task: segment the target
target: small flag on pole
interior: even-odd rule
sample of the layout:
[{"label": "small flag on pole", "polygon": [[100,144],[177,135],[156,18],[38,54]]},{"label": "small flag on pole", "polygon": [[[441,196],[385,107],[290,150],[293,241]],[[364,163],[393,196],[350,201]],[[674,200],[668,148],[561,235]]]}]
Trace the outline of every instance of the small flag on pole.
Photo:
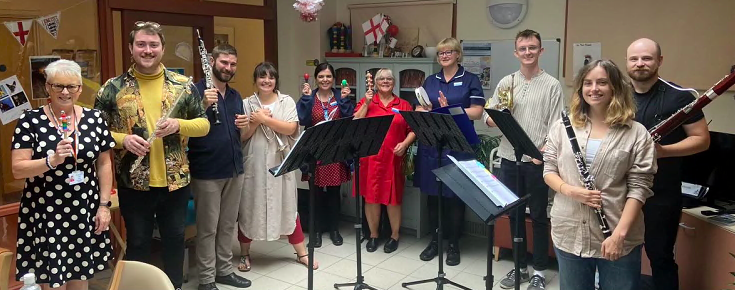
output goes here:
[{"label": "small flag on pole", "polygon": [[367,21],[362,24],[363,29],[366,41],[366,43],[370,43],[377,42],[382,38],[389,25],[385,20],[382,14],[377,14]]}]

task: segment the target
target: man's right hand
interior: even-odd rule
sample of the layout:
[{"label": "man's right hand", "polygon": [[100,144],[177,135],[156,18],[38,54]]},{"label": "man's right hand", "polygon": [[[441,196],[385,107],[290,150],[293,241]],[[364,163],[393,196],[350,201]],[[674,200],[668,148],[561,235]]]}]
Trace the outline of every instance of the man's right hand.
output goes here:
[{"label": "man's right hand", "polygon": [[123,142],[123,147],[130,152],[140,157],[146,155],[150,150],[150,145],[147,141],[140,137],[136,135],[131,134],[124,137]]},{"label": "man's right hand", "polygon": [[204,91],[204,103],[205,109],[207,108],[218,101],[218,91],[216,88],[212,88]]}]

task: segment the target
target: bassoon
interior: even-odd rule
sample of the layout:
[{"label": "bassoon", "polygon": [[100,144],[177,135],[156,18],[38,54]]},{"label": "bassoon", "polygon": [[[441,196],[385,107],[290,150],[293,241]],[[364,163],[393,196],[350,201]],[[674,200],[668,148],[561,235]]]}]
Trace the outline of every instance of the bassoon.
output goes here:
[{"label": "bassoon", "polygon": [[[563,123],[570,141],[577,167],[580,174],[580,180],[587,190],[597,190],[596,186],[594,183],[594,178],[590,173],[583,155],[581,151],[574,131],[568,116],[565,112],[561,113]],[[602,208],[602,202],[599,208],[593,208],[598,220],[600,228],[605,238],[611,237],[611,231],[605,215]]]},{"label": "bassoon", "polygon": [[652,137],[657,144],[660,140],[693,116],[693,114],[699,111],[735,84],[735,72],[732,72],[718,82],[697,99],[680,109],[668,118],[655,125],[648,130]]}]

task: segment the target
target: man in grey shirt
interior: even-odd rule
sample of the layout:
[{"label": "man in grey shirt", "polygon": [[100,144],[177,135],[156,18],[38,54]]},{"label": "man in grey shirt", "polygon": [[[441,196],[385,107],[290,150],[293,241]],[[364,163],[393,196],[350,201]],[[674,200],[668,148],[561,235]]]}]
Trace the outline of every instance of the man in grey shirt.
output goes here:
[{"label": "man in grey shirt", "polygon": [[[508,109],[537,147],[542,148],[552,122],[558,120],[563,106],[562,88],[559,81],[542,70],[539,66],[539,58],[543,52],[540,35],[532,30],[525,30],[518,33],[515,39],[515,55],[521,64],[520,70],[501,79],[489,103],[490,108],[504,107],[508,104],[499,98],[500,93],[511,95],[513,106]],[[543,179],[543,166],[539,160],[533,160],[528,156],[523,156],[520,170],[523,177],[525,194],[531,194],[528,200],[533,228],[533,276],[528,273],[526,259],[526,243],[525,210],[518,210],[510,212],[511,235],[515,236],[516,223],[520,223],[518,236],[523,238],[518,255],[521,269],[521,282],[531,281],[527,290],[545,290],[545,271],[549,262],[549,221],[547,217],[548,189]],[[517,167],[514,149],[505,137],[501,141],[498,154],[502,159],[498,177],[511,191],[516,192]],[[514,287],[515,274],[512,269],[501,281],[500,288],[509,289]],[[496,126],[492,119],[485,112],[483,118],[488,126]]]}]

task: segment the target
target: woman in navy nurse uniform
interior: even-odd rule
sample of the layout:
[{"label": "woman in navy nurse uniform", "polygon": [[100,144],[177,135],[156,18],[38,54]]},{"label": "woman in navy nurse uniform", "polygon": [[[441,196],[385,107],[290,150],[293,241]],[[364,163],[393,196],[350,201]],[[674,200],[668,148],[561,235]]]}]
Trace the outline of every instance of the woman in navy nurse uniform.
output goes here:
[{"label": "woman in navy nurse uniform", "polygon": [[[417,106],[417,111],[423,110],[428,111],[432,109],[460,103],[472,121],[481,118],[485,100],[480,81],[477,75],[467,71],[460,64],[463,54],[459,41],[453,38],[446,38],[437,44],[437,61],[442,66],[442,70],[436,74],[428,76],[423,85],[431,101],[431,108]],[[431,241],[420,255],[420,259],[426,261],[432,260],[438,253],[438,237],[435,230],[438,224],[438,190],[436,176],[430,171],[437,168],[437,149],[419,144],[415,168],[414,185],[420,187],[421,191],[428,195],[428,207],[430,222],[430,227],[434,233]],[[448,234],[443,236],[449,239],[449,246],[447,250],[446,265],[453,266],[460,264],[460,253],[458,243],[464,219],[465,205],[448,187],[443,186],[442,192],[443,212],[442,221],[444,232]],[[474,158],[474,154],[444,150],[441,155],[443,165],[449,164],[447,153],[461,160]]]}]

